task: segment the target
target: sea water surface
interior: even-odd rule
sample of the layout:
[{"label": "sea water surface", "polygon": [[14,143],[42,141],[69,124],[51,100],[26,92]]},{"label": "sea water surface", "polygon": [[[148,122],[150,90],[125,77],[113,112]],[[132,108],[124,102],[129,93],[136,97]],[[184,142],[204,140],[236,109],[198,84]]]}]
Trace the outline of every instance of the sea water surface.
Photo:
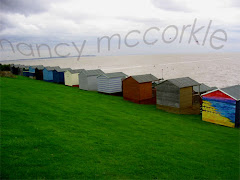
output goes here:
[{"label": "sea water surface", "polygon": [[166,79],[184,77],[190,77],[199,82],[204,83],[209,86],[216,86],[220,88],[238,84],[240,84],[240,53],[210,53],[206,54],[170,54],[148,55],[139,55],[117,56],[104,56],[86,57],[82,57],[77,61],[77,57],[42,59],[23,60],[5,61],[0,62],[4,64],[10,63],[28,65],[58,66],[62,68],[83,69],[102,69],[105,73],[112,72],[123,72],[128,75],[148,74],[151,73],[157,77]]}]

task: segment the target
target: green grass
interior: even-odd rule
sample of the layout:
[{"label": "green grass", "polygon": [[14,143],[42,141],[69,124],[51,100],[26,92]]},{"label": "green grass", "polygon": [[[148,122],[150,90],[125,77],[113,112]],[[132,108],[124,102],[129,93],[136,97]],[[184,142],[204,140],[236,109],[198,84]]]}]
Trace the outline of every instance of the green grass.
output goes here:
[{"label": "green grass", "polygon": [[201,115],[176,115],[159,110],[153,105],[140,105],[125,101],[120,97],[110,96],[93,92],[82,91],[77,88],[68,87],[61,85],[34,80],[23,77],[19,77],[15,79],[7,78],[0,78],[1,90],[1,179],[53,179],[57,178],[96,179],[240,179],[240,166],[239,154],[240,130],[221,126],[201,121]]}]

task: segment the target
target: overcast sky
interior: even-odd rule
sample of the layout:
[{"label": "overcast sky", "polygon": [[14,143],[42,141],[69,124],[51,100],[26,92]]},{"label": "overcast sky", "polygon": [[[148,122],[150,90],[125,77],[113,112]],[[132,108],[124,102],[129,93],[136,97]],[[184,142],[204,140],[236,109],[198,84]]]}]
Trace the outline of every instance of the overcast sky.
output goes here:
[{"label": "overcast sky", "polygon": [[[83,41],[86,40],[86,45],[82,54],[108,55],[137,54],[179,53],[208,52],[234,52],[239,51],[240,43],[240,0],[86,0],[70,0],[66,1],[62,0],[0,0],[0,15],[1,19],[0,26],[0,33],[1,39],[6,39],[10,41],[15,45],[21,42],[28,43],[33,45],[37,44],[46,43],[53,47],[58,43],[69,43],[74,42],[80,47]],[[198,33],[199,42],[201,42],[207,27],[210,20],[212,20],[212,25],[209,34],[218,29],[226,31],[228,39],[223,48],[219,50],[215,50],[210,47],[208,40],[205,46],[201,46],[196,42],[187,43],[191,29],[187,30],[182,43],[179,43],[180,32],[183,25],[192,25],[195,18],[197,18],[197,27],[205,26],[205,28]],[[120,34],[123,40],[126,34],[132,30],[139,30],[140,34],[132,34],[129,38],[131,43],[139,41],[138,47],[130,48],[125,46],[122,40],[121,49],[117,49],[116,41],[114,40],[110,51],[105,48],[103,43],[102,53],[97,53],[97,37],[110,36],[117,33]],[[163,29],[170,25],[177,25],[179,32],[177,40],[169,44],[165,44],[161,39]],[[158,39],[157,43],[153,45],[145,45],[142,39],[144,32],[151,27],[157,27],[161,30],[159,32],[152,30],[147,37],[150,40]],[[174,36],[174,30],[169,30],[166,37],[170,39]],[[72,46],[63,48],[74,50]],[[71,55],[75,55],[73,51]],[[10,52],[7,56],[11,56]],[[216,41],[215,43],[221,43]]]}]

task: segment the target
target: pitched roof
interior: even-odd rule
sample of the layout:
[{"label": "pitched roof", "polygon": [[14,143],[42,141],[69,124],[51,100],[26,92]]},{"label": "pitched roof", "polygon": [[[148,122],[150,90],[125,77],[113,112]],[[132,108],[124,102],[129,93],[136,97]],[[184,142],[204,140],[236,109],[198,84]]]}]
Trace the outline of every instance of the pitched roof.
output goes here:
[{"label": "pitched roof", "polygon": [[58,72],[64,72],[68,70],[72,70],[69,68],[58,68],[60,67],[54,69]]},{"label": "pitched roof", "polygon": [[83,70],[82,73],[84,73],[88,76],[96,76],[100,75],[105,74],[102,70],[98,69],[94,69],[96,70]]},{"label": "pitched roof", "polygon": [[76,69],[72,70],[72,69],[68,71],[72,74],[83,72],[82,71],[85,69]]},{"label": "pitched roof", "polygon": [[40,65],[35,67],[37,68],[35,69],[42,70],[44,69],[44,66]]},{"label": "pitched roof", "polygon": [[40,65],[35,65],[31,66],[28,67],[32,67],[30,68],[34,69],[38,68],[40,70],[44,69],[44,66]]},{"label": "pitched roof", "polygon": [[47,69],[49,71],[55,70],[57,68],[61,68],[58,66],[52,67],[48,66],[44,68]]},{"label": "pitched roof", "polygon": [[240,85],[234,85],[236,86],[232,86],[220,89],[229,95],[235,98],[237,101],[240,100]]},{"label": "pitched roof", "polygon": [[112,78],[121,77],[126,77],[127,75],[122,72],[116,72],[112,73],[108,73],[102,74],[108,78]]},{"label": "pitched roof", "polygon": [[[213,90],[213,89],[217,89],[217,87],[210,87],[206,85],[203,83],[200,85],[200,93],[201,93]],[[193,86],[193,90],[196,92],[199,92],[199,87],[197,86]]]},{"label": "pitched roof", "polygon": [[[199,85],[200,84],[196,81],[188,77],[184,77],[182,78],[178,78],[165,80],[170,82],[171,82],[171,83],[180,88],[188,87],[193,86]],[[164,80],[163,82],[165,82]]]},{"label": "pitched roof", "polygon": [[159,79],[151,74],[142,74],[144,75],[140,75],[130,76],[138,82],[138,83],[142,83],[155,81],[159,80]]},{"label": "pitched roof", "polygon": [[27,69],[29,68],[29,65],[24,65],[24,68]]}]

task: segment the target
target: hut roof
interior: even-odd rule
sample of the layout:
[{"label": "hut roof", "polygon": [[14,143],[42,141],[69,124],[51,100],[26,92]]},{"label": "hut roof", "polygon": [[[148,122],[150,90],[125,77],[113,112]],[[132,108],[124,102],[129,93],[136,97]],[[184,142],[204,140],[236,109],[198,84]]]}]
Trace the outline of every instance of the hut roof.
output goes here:
[{"label": "hut roof", "polygon": [[35,65],[31,66],[28,66],[34,69],[38,68],[40,70],[44,69],[44,66],[40,65]]},{"label": "hut roof", "polygon": [[40,65],[38,67],[37,65],[35,69],[42,70],[44,69],[44,66]]},{"label": "hut roof", "polygon": [[83,72],[82,71],[85,69],[76,69],[72,70],[72,69],[68,71],[72,74]]},{"label": "hut roof", "polygon": [[25,66],[23,67],[28,69],[29,67],[29,65],[23,65]]},{"label": "hut roof", "polygon": [[68,71],[72,69],[68,68],[60,68],[58,67],[53,70],[56,70],[58,72],[64,72],[68,70]]},{"label": "hut roof", "polygon": [[220,89],[229,95],[235,98],[237,101],[240,100],[240,85],[234,85],[236,86],[232,86]]},{"label": "hut roof", "polygon": [[[181,78],[171,79],[165,80],[170,82],[171,82],[171,83],[180,88],[188,87],[193,86],[198,86],[199,84],[199,83],[192,79],[188,77],[185,77]],[[161,82],[160,84],[164,82],[166,81]]]},{"label": "hut roof", "polygon": [[159,79],[151,74],[142,74],[144,75],[140,75],[130,76],[134,79],[139,83],[151,82],[159,80]]},{"label": "hut roof", "polygon": [[55,68],[61,68],[58,66],[52,67],[48,66],[44,68],[46,68],[49,72],[50,71],[57,69]]},{"label": "hut roof", "polygon": [[[122,77],[126,77],[127,75],[122,72],[116,72],[112,73],[107,73],[102,75],[108,77],[106,78],[111,78]],[[101,76],[101,75],[100,74],[100,76]]]},{"label": "hut roof", "polygon": [[[200,93],[201,93],[205,92],[210,91],[218,88],[216,87],[210,87],[206,85],[203,83],[201,84],[200,85]],[[199,92],[199,87],[197,86],[193,86],[193,90],[196,92]]]},{"label": "hut roof", "polygon": [[105,74],[102,70],[98,69],[94,69],[96,70],[83,70],[82,73],[84,73],[88,76],[96,76],[100,75]]}]

